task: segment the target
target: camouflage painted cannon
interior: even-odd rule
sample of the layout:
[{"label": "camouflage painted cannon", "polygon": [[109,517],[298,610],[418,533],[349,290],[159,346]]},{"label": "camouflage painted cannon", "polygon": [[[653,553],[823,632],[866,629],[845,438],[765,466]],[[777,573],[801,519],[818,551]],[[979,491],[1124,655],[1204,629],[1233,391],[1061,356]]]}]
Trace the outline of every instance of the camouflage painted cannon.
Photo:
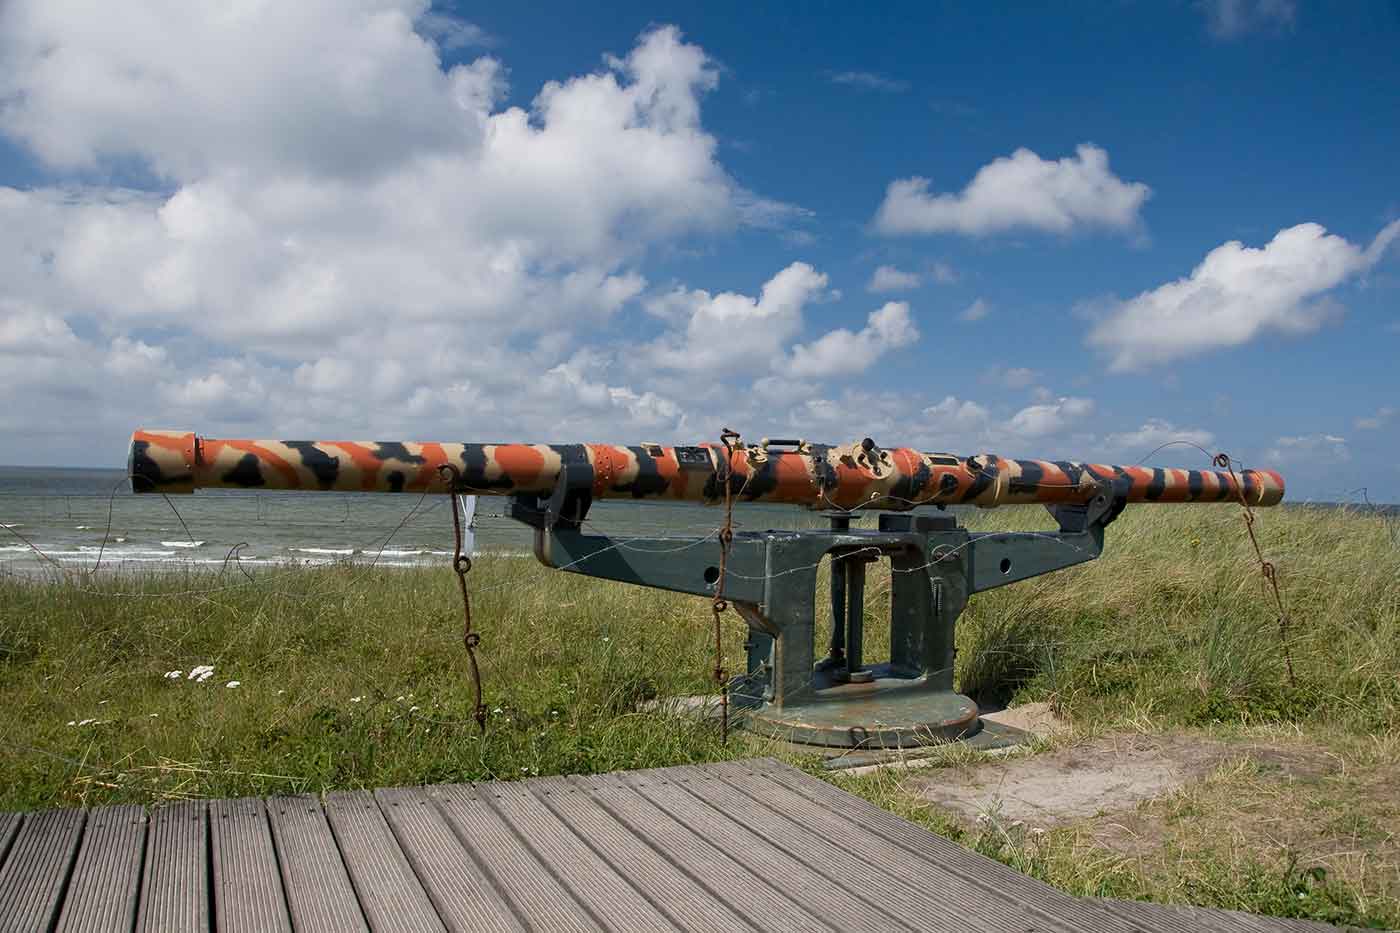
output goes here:
[{"label": "camouflage painted cannon", "polygon": [[[711,597],[720,583],[722,536],[617,539],[583,530],[594,499],[674,500],[715,504],[728,496],[737,501],[784,503],[826,511],[830,528],[810,531],[747,531],[734,533],[726,554],[723,594],[750,627],[746,671],[730,683],[730,694],[749,726],[793,740],[828,746],[871,747],[911,746],[971,736],[980,728],[975,702],[953,691],[954,623],[972,594],[1095,559],[1103,550],[1104,530],[1129,503],[1239,502],[1269,507],[1283,500],[1284,481],[1275,471],[1199,471],[932,453],[910,448],[881,449],[868,438],[841,447],[784,439],[680,446],[557,445],[237,440],[204,438],[188,432],[136,431],[128,464],[135,492],[189,493],[198,488],[460,493],[510,496],[508,515],[535,528],[535,555],[547,566],[579,574]],[[1059,524],[1056,532],[982,533],[965,531],[947,505],[1045,504]],[[864,664],[864,588],[868,564],[888,559],[891,572],[890,659],[880,664]],[[815,644],[818,565],[831,558],[832,637],[819,660]],[[882,512],[876,529],[851,528],[851,518],[867,510]]]}]

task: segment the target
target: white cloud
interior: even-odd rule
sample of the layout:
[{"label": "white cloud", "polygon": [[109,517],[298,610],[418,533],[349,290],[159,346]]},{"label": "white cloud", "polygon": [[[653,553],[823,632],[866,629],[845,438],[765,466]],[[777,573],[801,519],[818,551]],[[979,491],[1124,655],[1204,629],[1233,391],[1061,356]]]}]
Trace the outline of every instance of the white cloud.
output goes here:
[{"label": "white cloud", "polygon": [[912,344],[919,339],[919,332],[910,318],[908,302],[888,302],[881,308],[869,314],[867,326],[857,333],[843,328],[831,331],[811,344],[795,346],[787,369],[798,378],[864,373],[883,353]]},{"label": "white cloud", "polygon": [[1012,367],[1008,368],[997,365],[988,368],[983,375],[983,381],[989,383],[1003,386],[1010,389],[1023,389],[1034,383],[1039,376],[1039,372],[1025,367]]},{"label": "white cloud", "polygon": [[1359,430],[1378,430],[1388,424],[1400,414],[1400,409],[1389,406],[1379,408],[1374,416],[1356,418],[1355,427]]},{"label": "white cloud", "polygon": [[[774,228],[809,213],[745,190],[719,165],[716,141],[700,123],[700,102],[719,79],[714,63],[670,26],[650,30],[625,57],[609,57],[597,72],[546,83],[528,108],[499,109],[505,67],[488,57],[446,71],[437,50],[487,41],[467,23],[434,19],[425,0],[313,0],[292,4],[158,1],[113,12],[48,0],[16,0],[0,6],[0,129],[72,183],[28,190],[0,187],[0,274],[7,296],[0,313],[0,395],[34,400],[0,416],[1,460],[32,457],[22,437],[64,412],[74,437],[118,439],[140,420],[187,420],[212,433],[254,424],[257,431],[435,437],[445,413],[488,434],[626,440],[630,424],[672,433],[686,418],[676,401],[648,384],[617,378],[626,365],[567,357],[647,286],[640,266],[656,246],[747,225]],[[129,178],[158,178],[147,192],[80,183],[113,173]]]},{"label": "white cloud", "polygon": [[1373,266],[1400,231],[1400,220],[1386,226],[1365,250],[1311,222],[1284,229],[1262,248],[1249,248],[1234,240],[1212,250],[1190,275],[1106,308],[1106,316],[1089,332],[1088,343],[1109,355],[1113,371],[1137,370],[1216,349],[1241,345],[1269,332],[1297,335],[1314,331],[1342,310],[1324,297],[1325,293]]},{"label": "white cloud", "polygon": [[1146,458],[1164,445],[1185,444],[1206,448],[1216,440],[1211,432],[1200,429],[1180,428],[1168,421],[1160,419],[1150,419],[1137,430],[1111,434],[1104,439],[1104,447],[1115,452],[1123,452],[1137,459]]},{"label": "white cloud", "polygon": [[418,16],[416,20],[417,31],[434,41],[442,49],[452,51],[470,47],[488,47],[495,44],[494,38],[478,25],[449,14],[431,10]]},{"label": "white cloud", "polygon": [[1062,397],[1052,402],[1032,405],[1019,410],[1008,422],[1007,427],[1013,434],[1027,438],[1034,438],[1061,433],[1074,424],[1092,414],[1096,406],[1091,399],[1075,397]]},{"label": "white cloud", "polygon": [[915,177],[891,181],[873,224],[876,231],[885,235],[951,233],[980,236],[1016,229],[1030,229],[1063,234],[1083,228],[1097,227],[1129,231],[1140,226],[1139,210],[1152,192],[1145,184],[1123,181],[1111,172],[1106,151],[1088,143],[1077,146],[1076,155],[1051,162],[1023,147],[982,167],[961,193],[930,194],[930,179]]},{"label": "white cloud", "polygon": [[678,290],[652,304],[671,316],[684,316],[685,331],[669,333],[644,349],[645,354],[654,365],[681,371],[733,371],[758,369],[766,372],[775,360],[781,357],[788,341],[801,331],[803,306],[822,295],[828,278],[806,263],[795,262],[767,281],[757,299],[729,291],[715,295],[704,290]]},{"label": "white cloud", "polygon": [[934,280],[940,284],[951,284],[958,281],[958,275],[955,269],[948,264],[937,260],[929,265],[929,274]]},{"label": "white cloud", "polygon": [[1348,462],[1352,458],[1345,438],[1323,433],[1299,436],[1280,436],[1264,456],[1266,461],[1272,463],[1315,461],[1321,458],[1333,462]]},{"label": "white cloud", "polygon": [[880,74],[866,71],[843,71],[829,74],[829,80],[836,84],[856,87],[861,89],[893,93],[900,93],[906,91],[910,88],[909,82]]},{"label": "white cloud", "polygon": [[164,346],[151,345],[139,340],[118,336],[113,341],[102,366],[109,372],[123,378],[138,378],[147,375],[169,364],[169,354]]},{"label": "white cloud", "polygon": [[1205,14],[1207,29],[1211,36],[1220,40],[1228,40],[1253,32],[1264,30],[1281,31],[1295,27],[1297,16],[1297,0],[1199,0],[1199,6]]},{"label": "white cloud", "polygon": [[484,129],[475,117],[492,76],[465,66],[443,72],[432,47],[413,27],[428,7],[426,0],[304,0],[293,3],[228,4],[225,0],[157,0],[136,4],[99,4],[22,0],[5,4],[0,15],[0,125],[54,167],[88,169],[129,156],[145,160],[160,174],[180,180],[199,178],[216,169],[303,171],[322,175],[357,176],[398,163],[406,154],[451,151],[479,144]]},{"label": "white cloud", "polygon": [[923,412],[930,430],[946,434],[959,434],[985,430],[991,421],[990,411],[974,401],[962,400],[950,395],[935,405],[925,408]]},{"label": "white cloud", "polygon": [[959,314],[959,318],[965,322],[976,322],[986,317],[992,310],[992,306],[982,298],[978,298],[962,311]]},{"label": "white cloud", "polygon": [[870,293],[879,293],[915,289],[921,284],[920,277],[916,274],[902,271],[891,265],[880,265],[874,272],[866,288]]},{"label": "white cloud", "polygon": [[0,299],[0,353],[20,355],[62,354],[78,346],[79,342],[69,326],[59,316],[50,314],[31,306],[10,300]]}]

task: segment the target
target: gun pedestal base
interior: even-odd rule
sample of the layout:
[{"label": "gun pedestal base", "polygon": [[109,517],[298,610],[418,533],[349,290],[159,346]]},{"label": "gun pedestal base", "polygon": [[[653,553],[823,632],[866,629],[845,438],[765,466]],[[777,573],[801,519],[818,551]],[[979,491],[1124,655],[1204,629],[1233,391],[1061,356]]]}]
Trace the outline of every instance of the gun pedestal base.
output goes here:
[{"label": "gun pedestal base", "polygon": [[[866,749],[915,747],[969,737],[978,732],[977,704],[954,691],[954,625],[971,594],[1094,559],[1102,550],[1104,528],[1123,508],[1121,495],[1100,494],[1087,505],[1053,507],[1061,531],[1050,533],[971,533],[947,513],[881,515],[878,530],[850,529],[850,512],[832,515],[830,530],[741,532],[734,535],[724,562],[717,536],[614,539],[580,530],[591,498],[591,473],[575,477],[566,465],[552,497],[514,496],[509,515],[536,528],[535,555],[545,566],[594,577],[710,597],[717,592],[724,563],[723,597],[749,627],[745,672],[730,682],[730,703],[752,730],[805,744]],[[868,564],[887,561],[890,569],[889,662],[869,666],[864,663],[865,581]],[[818,567],[829,557],[831,568],[832,631],[829,645],[816,646]]]},{"label": "gun pedestal base", "polygon": [[967,697],[948,691],[919,688],[902,679],[883,680],[878,678],[869,684],[854,684],[847,688],[835,688],[839,694],[807,703],[763,706],[740,711],[735,721],[752,731],[800,744],[869,750],[910,748],[967,739],[981,731],[977,705]]}]

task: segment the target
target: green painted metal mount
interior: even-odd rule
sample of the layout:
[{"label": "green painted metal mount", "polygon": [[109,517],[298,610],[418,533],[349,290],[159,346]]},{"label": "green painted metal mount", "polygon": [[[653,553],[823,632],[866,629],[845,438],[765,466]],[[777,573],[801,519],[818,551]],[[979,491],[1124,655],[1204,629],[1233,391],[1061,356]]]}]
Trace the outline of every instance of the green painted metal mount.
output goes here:
[{"label": "green painted metal mount", "polygon": [[[830,530],[741,532],[734,535],[726,564],[724,595],[750,628],[745,673],[732,680],[729,694],[748,728],[804,744],[857,748],[912,747],[970,737],[980,729],[975,702],[953,691],[955,622],[973,594],[1095,559],[1102,551],[1105,527],[1122,511],[1126,490],[1112,489],[1081,506],[1052,506],[1060,528],[1055,532],[981,533],[965,531],[948,512],[882,514],[878,530],[850,529],[848,514],[832,515]],[[717,536],[618,539],[581,530],[589,502],[584,477],[569,478],[567,469],[552,497],[515,497],[509,515],[536,528],[535,555],[546,566],[588,576],[712,598],[719,578],[720,546]],[[867,565],[880,560],[890,561],[890,660],[873,666],[864,664],[864,584]],[[831,557],[832,640],[824,658],[816,657],[818,567],[826,556]]]}]

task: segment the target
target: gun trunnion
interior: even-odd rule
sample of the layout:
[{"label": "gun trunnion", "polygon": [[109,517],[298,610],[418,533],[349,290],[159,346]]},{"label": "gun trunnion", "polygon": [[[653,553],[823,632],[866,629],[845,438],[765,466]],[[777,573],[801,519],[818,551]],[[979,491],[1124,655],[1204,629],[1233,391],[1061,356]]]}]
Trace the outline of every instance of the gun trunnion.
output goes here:
[{"label": "gun trunnion", "polygon": [[[979,730],[977,705],[953,686],[954,625],[970,595],[1095,559],[1102,552],[1105,529],[1129,503],[1241,502],[1269,507],[1282,501],[1285,482],[1276,471],[1199,471],[931,453],[909,448],[881,449],[868,438],[842,447],[768,438],[756,444],[672,446],[559,445],[238,440],[204,438],[188,432],[137,431],[133,436],[128,469],[135,492],[191,493],[198,488],[457,493],[510,496],[509,516],[535,528],[535,555],[547,566],[589,576],[711,597],[719,580],[721,543],[716,536],[616,538],[583,530],[593,499],[722,502],[727,482],[733,500],[782,503],[826,511],[830,527],[821,531],[736,531],[727,557],[724,594],[749,627],[746,671],[730,683],[730,695],[748,727],[798,742],[861,748],[907,747],[967,737]],[[1045,504],[1060,526],[1056,532],[984,533],[966,531],[944,507],[954,504],[985,506]],[[891,562],[890,658],[886,663],[864,663],[864,584],[869,563]],[[815,603],[819,563],[831,557],[832,636],[817,658]],[[882,511],[877,529],[851,528],[851,518],[866,510]],[[452,465],[460,478],[452,490],[445,466]],[[936,506],[939,511],[904,514],[917,506]]]}]

